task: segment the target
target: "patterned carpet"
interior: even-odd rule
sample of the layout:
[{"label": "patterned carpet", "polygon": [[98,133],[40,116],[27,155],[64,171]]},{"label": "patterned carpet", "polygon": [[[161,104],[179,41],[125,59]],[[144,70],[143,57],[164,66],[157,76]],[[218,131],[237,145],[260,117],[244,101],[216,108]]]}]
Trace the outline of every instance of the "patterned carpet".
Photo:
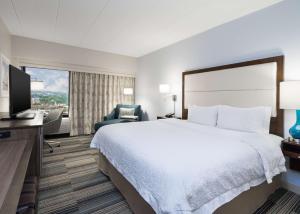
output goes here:
[{"label": "patterned carpet", "polygon": [[275,191],[268,199],[255,213],[256,214],[299,214],[300,212],[300,196],[294,193],[281,188]]},{"label": "patterned carpet", "polygon": [[[123,197],[105,175],[99,171],[97,165],[98,151],[89,147],[92,136],[74,137],[53,139],[50,144],[55,146],[59,142],[61,147],[54,147],[54,152],[49,154],[49,147],[45,145],[43,163],[42,174],[39,185],[38,204],[38,214],[58,213],[62,214],[66,213],[87,214],[85,213],[102,214],[130,214],[132,213]],[[300,196],[284,189],[278,189],[268,199],[254,214],[300,214]]]},{"label": "patterned carpet", "polygon": [[61,147],[54,147],[54,152],[50,154],[48,145],[44,145],[44,153],[42,175],[39,183],[38,206],[38,214],[53,213],[74,213],[82,214],[86,213],[103,214],[127,214],[132,213],[129,208],[127,203],[119,192],[104,174],[99,171],[97,165],[98,151],[94,149],[90,149],[89,146],[91,140],[91,136],[74,137],[55,139],[51,140],[51,145],[55,145],[60,142]]}]

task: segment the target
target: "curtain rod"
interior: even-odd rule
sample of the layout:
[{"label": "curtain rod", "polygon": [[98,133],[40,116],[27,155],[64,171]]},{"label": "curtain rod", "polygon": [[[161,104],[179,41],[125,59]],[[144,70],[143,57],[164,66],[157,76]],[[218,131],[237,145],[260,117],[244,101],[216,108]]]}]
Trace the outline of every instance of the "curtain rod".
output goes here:
[{"label": "curtain rod", "polygon": [[75,64],[64,63],[52,61],[42,61],[31,59],[14,57],[12,62],[16,62],[18,66],[34,67],[38,68],[55,69],[73,71],[79,72],[94,73],[102,74],[115,75],[120,76],[135,77],[135,74],[131,74],[126,72],[118,71],[107,68],[94,66]]}]

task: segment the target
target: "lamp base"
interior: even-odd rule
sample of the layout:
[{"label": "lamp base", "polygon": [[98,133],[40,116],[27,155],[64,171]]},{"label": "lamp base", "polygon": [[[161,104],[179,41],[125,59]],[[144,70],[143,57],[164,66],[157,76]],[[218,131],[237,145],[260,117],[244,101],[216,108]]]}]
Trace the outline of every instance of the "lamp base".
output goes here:
[{"label": "lamp base", "polygon": [[300,139],[300,110],[296,110],[296,122],[289,130],[290,135],[295,139]]}]

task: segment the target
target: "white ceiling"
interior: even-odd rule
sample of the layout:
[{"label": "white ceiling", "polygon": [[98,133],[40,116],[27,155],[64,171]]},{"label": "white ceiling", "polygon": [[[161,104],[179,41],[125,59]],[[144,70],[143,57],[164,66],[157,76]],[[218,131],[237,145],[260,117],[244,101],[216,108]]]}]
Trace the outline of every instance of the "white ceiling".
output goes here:
[{"label": "white ceiling", "polygon": [[282,0],[0,0],[0,16],[9,29],[12,34],[37,39],[65,44],[79,47],[137,57],[141,56],[184,39],[205,31],[209,29],[271,5],[281,1]]}]

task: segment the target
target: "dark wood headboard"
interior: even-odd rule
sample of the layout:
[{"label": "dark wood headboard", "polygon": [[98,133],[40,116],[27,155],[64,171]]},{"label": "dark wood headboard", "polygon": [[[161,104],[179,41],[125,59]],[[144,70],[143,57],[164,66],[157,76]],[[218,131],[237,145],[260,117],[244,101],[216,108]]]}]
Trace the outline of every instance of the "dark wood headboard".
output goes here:
[{"label": "dark wood headboard", "polygon": [[[186,77],[188,77],[188,75],[197,74],[208,72],[219,71],[223,70],[236,68],[262,64],[271,63],[275,62],[277,66],[276,81],[276,117],[272,117],[271,120],[270,129],[270,133],[275,134],[279,136],[283,136],[283,121],[284,119],[283,110],[280,109],[279,104],[280,97],[279,88],[280,82],[283,81],[284,75],[284,56],[278,56],[274,57],[266,58],[262,59],[258,59],[250,61],[241,62],[232,64],[223,65],[215,67],[206,68],[188,71],[182,73],[182,117],[183,119],[187,119],[188,111],[186,107],[185,98],[186,95],[185,84]],[[274,83],[275,85],[275,80]]]}]

